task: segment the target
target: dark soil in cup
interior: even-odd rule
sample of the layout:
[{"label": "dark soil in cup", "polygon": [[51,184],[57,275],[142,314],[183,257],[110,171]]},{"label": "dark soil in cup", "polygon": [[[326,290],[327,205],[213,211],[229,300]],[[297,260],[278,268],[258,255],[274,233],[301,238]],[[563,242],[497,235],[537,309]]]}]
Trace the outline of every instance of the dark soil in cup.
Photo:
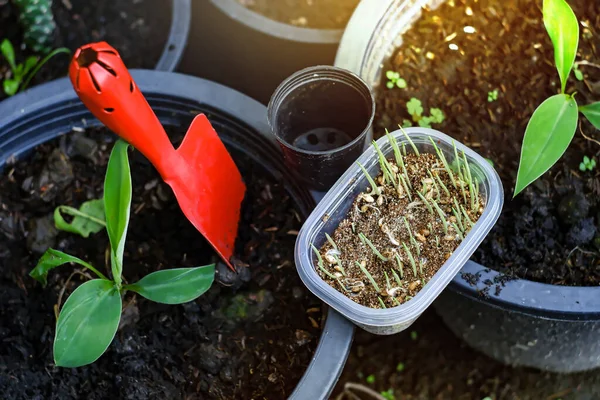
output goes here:
[{"label": "dark soil in cup", "polygon": [[[506,198],[504,210],[497,224],[476,254],[474,259],[486,266],[524,278],[553,284],[593,286],[600,284],[599,249],[600,174],[597,169],[590,172],[581,172],[578,167],[585,155],[598,159],[600,147],[598,132],[583,118],[572,143],[562,159],[548,172],[516,198],[512,199],[522,140],[527,123],[534,110],[542,101],[560,90],[560,83],[554,64],[553,47],[542,22],[541,1],[515,0],[453,0],[444,4],[434,11],[424,11],[422,16],[404,36],[404,43],[385,64],[384,69],[398,71],[408,84],[407,89],[387,89],[385,75],[378,90],[376,131],[383,132],[384,128],[397,129],[397,123],[410,118],[405,106],[411,97],[420,98],[425,108],[440,107],[446,116],[445,121],[436,128],[456,138],[492,160],[503,181]],[[581,34],[577,61],[598,62],[600,54],[600,3],[583,0],[569,0],[581,24]],[[577,81],[572,75],[567,85],[567,93],[577,92],[578,104],[586,104],[600,99],[600,67],[579,65],[585,80]],[[498,90],[497,100],[488,102],[488,94]]]},{"label": "dark soil in cup", "polygon": [[[66,47],[73,51],[84,44],[102,41],[106,41],[118,51],[128,68],[138,68],[153,69],[161,55],[168,36],[171,20],[171,0],[121,0],[117,1],[105,0],[92,1],[82,0],[55,0],[52,7],[57,27],[55,33],[54,48]],[[18,9],[10,0],[0,0],[0,39],[8,38],[13,45],[17,54],[17,61],[22,62],[32,53],[22,44],[23,32],[18,19]],[[71,56],[62,54],[50,60],[38,73],[29,86],[55,79],[66,75]],[[10,76],[10,69],[5,59],[0,56],[0,81]],[[4,92],[0,90],[0,101],[5,97]]]},{"label": "dark soil in cup", "polygon": [[[471,349],[448,329],[431,307],[407,330],[398,334],[384,337],[357,330],[352,349],[342,375],[331,399],[340,400],[374,399],[379,398],[356,389],[356,385],[361,385],[378,393],[386,392],[385,400],[481,400],[486,399],[501,400],[594,400],[600,397],[600,374],[596,371],[572,374],[559,374],[539,371],[527,368],[514,368],[503,365]],[[343,393],[345,386],[357,397]]]},{"label": "dark soil in cup", "polygon": [[236,0],[242,5],[251,10],[277,21],[304,28],[327,29],[343,29],[346,25],[360,0]]},{"label": "dark soil in cup", "polygon": [[[56,231],[51,218],[55,206],[62,204],[79,205],[86,200],[101,197],[106,164],[112,144],[112,136],[103,129],[90,129],[84,133],[73,133],[38,147],[29,159],[5,167],[0,183],[0,398],[7,399],[66,399],[147,398],[180,399],[285,398],[292,391],[311,360],[320,333],[321,305],[303,287],[295,271],[293,260],[294,243],[302,218],[283,185],[242,154],[233,153],[248,186],[236,246],[236,275],[220,262],[212,289],[195,301],[177,306],[161,305],[129,294],[125,295],[122,325],[107,352],[93,365],[75,369],[64,369],[53,366],[52,347],[55,325],[54,307],[86,279],[71,266],[63,266],[49,273],[49,285],[44,289],[28,275],[44,250],[52,247],[87,260],[104,272],[107,268],[108,239],[104,231],[85,239],[75,235]],[[155,270],[203,265],[215,261],[213,250],[181,213],[169,187],[163,183],[151,165],[137,151],[130,154],[134,191],[131,219],[125,253],[124,278],[130,283]]]},{"label": "dark soil in cup", "polygon": [[377,191],[370,187],[355,199],[347,216],[320,250],[321,263],[317,270],[320,276],[331,286],[357,303],[373,308],[385,308],[397,306],[409,300],[417,294],[451,256],[483,211],[482,199],[476,196],[471,202],[470,188],[478,193],[478,189],[468,184],[455,173],[451,178],[440,158],[434,154],[421,153],[404,155],[404,168],[399,167],[394,161],[388,160],[394,183],[380,173],[376,179]]}]

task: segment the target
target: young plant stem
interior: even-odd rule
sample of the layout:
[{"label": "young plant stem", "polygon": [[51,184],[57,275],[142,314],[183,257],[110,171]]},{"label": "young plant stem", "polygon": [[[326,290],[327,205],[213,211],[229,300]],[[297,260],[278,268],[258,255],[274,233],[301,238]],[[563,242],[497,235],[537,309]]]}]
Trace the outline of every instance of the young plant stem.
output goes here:
[{"label": "young plant stem", "polygon": [[392,269],[392,273],[396,282],[399,286],[402,286],[402,282],[400,278],[394,269]]},{"label": "young plant stem", "polygon": [[394,302],[396,306],[398,306],[402,304],[395,298],[397,297],[392,297],[392,299]]},{"label": "young plant stem", "polygon": [[408,231],[411,244],[415,247],[416,251],[418,256],[420,256],[420,249],[418,243],[415,238],[413,234],[407,219],[405,218],[407,217],[403,217],[403,221],[407,230]]},{"label": "young plant stem", "polygon": [[416,146],[412,140],[404,130],[401,126],[399,126],[401,131],[404,135],[407,140],[411,146],[413,150],[414,153],[418,156],[420,156],[420,154]]},{"label": "young plant stem", "polygon": [[463,233],[465,230],[465,228],[463,224],[460,211],[458,211],[454,208],[452,208],[453,214],[457,220],[458,225],[460,228]]},{"label": "young plant stem", "polygon": [[464,240],[464,236],[462,232],[459,228],[456,223],[451,223],[452,226],[455,230],[458,236],[460,237],[461,241]]},{"label": "young plant stem", "polygon": [[381,297],[378,296],[378,299],[382,309],[386,309],[387,307],[386,308],[385,304],[381,298]]},{"label": "young plant stem", "polygon": [[374,194],[380,195],[381,194],[378,187],[373,179],[369,174],[367,170],[365,169],[363,165],[358,162],[357,163],[359,167],[360,167],[371,186]]},{"label": "young plant stem", "polygon": [[27,76],[24,80],[23,84],[21,85],[20,90],[23,91],[26,89],[30,82],[37,73],[50,59],[56,55],[63,53],[71,54],[71,52],[68,48],[59,48],[54,50],[45,56]]},{"label": "young plant stem", "polygon": [[390,144],[392,146],[397,166],[398,165],[402,169],[402,173],[406,175],[408,177],[407,171],[404,162],[403,157],[398,146],[398,144],[394,136],[391,135],[387,129],[386,130],[386,135]]},{"label": "young plant stem", "polygon": [[443,152],[443,151],[440,150],[431,137],[429,137],[430,140],[437,154],[450,178],[451,181],[454,187],[457,188],[457,184],[453,174]]},{"label": "young plant stem", "polygon": [[387,262],[389,258],[384,257],[378,250],[374,245],[364,234],[360,233],[359,232],[359,237],[363,243],[364,243],[369,246],[374,254],[380,259],[385,262]]},{"label": "young plant stem", "polygon": [[403,246],[409,258],[412,268],[414,276],[417,277],[417,273],[416,264],[415,260],[410,250],[406,244],[404,243],[402,243]]},{"label": "young plant stem", "polygon": [[317,248],[312,244],[311,245],[311,246],[318,259],[318,267],[329,277],[334,280],[337,280],[337,278],[327,270],[324,266],[323,260]]},{"label": "young plant stem", "polygon": [[327,240],[331,245],[334,250],[339,251],[339,250],[335,242],[328,233],[325,233]]},{"label": "young plant stem", "polygon": [[462,212],[466,219],[470,227],[472,227],[474,224],[472,220],[470,218],[465,208],[461,205],[460,207]]},{"label": "young plant stem", "polygon": [[442,188],[448,197],[450,197],[450,193],[448,189],[441,179],[438,173],[436,172],[435,176],[437,179],[439,184]]},{"label": "young plant stem", "polygon": [[444,233],[447,234],[448,228],[447,226],[448,224],[444,213],[435,201],[432,201],[432,203],[438,214],[441,220],[443,227]]},{"label": "young plant stem", "polygon": [[428,169],[428,174],[433,183],[433,186],[436,192],[436,199],[439,200],[441,195],[440,190],[438,184],[435,179],[432,173]]},{"label": "young plant stem", "polygon": [[345,270],[342,265],[342,261],[340,259],[337,255],[335,255],[333,256],[336,261],[337,267],[338,265],[339,270],[342,274],[342,275],[346,276]]},{"label": "young plant stem", "polygon": [[386,282],[386,289],[389,291],[391,288],[389,277],[386,271],[384,271],[384,274]]},{"label": "young plant stem", "polygon": [[379,287],[375,281],[372,276],[369,272],[362,264],[357,261],[355,261],[355,262],[360,269],[370,282],[378,293],[380,293],[381,292]]},{"label": "young plant stem", "polygon": [[417,194],[421,199],[430,213],[433,214],[434,214],[434,212],[432,207],[430,203],[421,193],[417,192]]},{"label": "young plant stem", "polygon": [[405,179],[405,176],[401,174],[398,175],[400,179],[404,189],[410,201],[412,201],[412,196],[409,189],[409,185],[407,183],[408,179]]},{"label": "young plant stem", "polygon": [[[384,178],[384,182],[388,183],[393,183],[392,177],[393,173],[390,165],[388,161],[383,153],[375,141],[373,141],[372,144],[378,155],[380,167]],[[395,183],[393,187],[396,187]]]},{"label": "young plant stem", "polygon": [[395,257],[396,260],[398,265],[398,268],[400,272],[400,275],[403,279],[403,264],[398,254],[396,254]]}]

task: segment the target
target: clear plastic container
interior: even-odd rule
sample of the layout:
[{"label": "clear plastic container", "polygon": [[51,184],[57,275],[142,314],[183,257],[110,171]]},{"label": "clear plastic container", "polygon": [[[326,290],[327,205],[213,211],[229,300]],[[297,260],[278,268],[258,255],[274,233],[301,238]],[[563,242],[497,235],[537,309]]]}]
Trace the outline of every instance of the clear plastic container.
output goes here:
[{"label": "clear plastic container", "polygon": [[[309,290],[323,301],[360,327],[372,333],[381,335],[394,334],[406,329],[416,320],[444,289],[478,247],[498,219],[503,203],[503,188],[498,174],[485,159],[461,143],[454,141],[460,155],[464,151],[469,161],[472,173],[480,182],[480,191],[485,204],[483,213],[466,237],[440,269],[415,297],[399,306],[385,309],[374,309],[356,303],[323,281],[316,271],[316,257],[311,248],[312,243],[319,249],[326,240],[325,233],[332,234],[347,214],[357,195],[369,186],[368,181],[355,162],[334,185],[320,202],[304,224],[296,241],[295,260],[300,277]],[[435,153],[429,137],[434,140],[449,162],[454,161],[453,139],[438,131],[425,128],[407,128],[406,132],[421,152]],[[376,176],[380,170],[377,154],[372,146],[357,159],[367,170],[371,176]],[[382,137],[377,142],[384,154],[389,158],[393,158],[393,150],[386,137]],[[399,129],[391,133],[400,145],[408,141]],[[411,151],[407,144],[407,152]]]}]

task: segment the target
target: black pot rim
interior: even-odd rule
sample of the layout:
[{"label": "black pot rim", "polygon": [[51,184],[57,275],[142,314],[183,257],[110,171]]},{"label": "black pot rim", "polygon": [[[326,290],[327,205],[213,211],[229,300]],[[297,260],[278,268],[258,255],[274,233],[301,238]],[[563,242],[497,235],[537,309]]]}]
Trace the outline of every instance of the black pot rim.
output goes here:
[{"label": "black pot rim", "polygon": [[[164,99],[167,108],[180,101],[210,104],[210,108],[235,118],[261,135],[264,143],[258,145],[263,146],[271,144],[276,153],[280,151],[267,123],[265,106],[254,100],[234,90],[213,82],[182,74],[149,70],[132,70],[131,73],[138,86],[147,97],[153,96],[158,99]],[[74,91],[68,78],[60,79],[39,85],[0,102],[0,139],[14,136],[21,126],[30,123],[48,125],[57,137],[59,129],[62,133],[69,131],[73,126],[87,126],[100,124],[84,108]],[[350,350],[354,334],[354,325],[332,309],[328,309],[325,322],[318,345],[311,362],[290,398],[295,400],[306,399],[326,399],[333,389],[341,373]],[[42,140],[31,140],[22,145],[16,153],[0,149],[0,167],[13,155],[18,156],[51,138],[45,136]],[[68,109],[70,117],[65,117],[61,109]],[[58,115],[51,112],[53,107],[59,111]],[[65,123],[65,118],[72,118],[69,122]]]},{"label": "black pot rim", "polygon": [[298,27],[273,20],[248,9],[240,4],[235,0],[210,0],[214,6],[215,6],[231,18],[245,25],[254,30],[259,31],[267,35],[286,40],[300,42],[318,44],[335,44],[340,42],[343,33],[343,29],[324,29],[304,28]]},{"label": "black pot rim", "polygon": [[[564,286],[547,284],[523,279],[516,279],[506,282],[504,286],[501,285],[499,293],[495,293],[495,284],[488,286],[484,282],[489,281],[493,282],[503,276],[500,272],[485,267],[472,261],[468,261],[449,285],[449,289],[471,298],[476,301],[487,303],[492,306],[541,318],[572,321],[600,320],[600,286],[583,287],[579,286]],[[475,274],[479,276],[477,284],[471,285],[465,278],[465,274]],[[481,291],[489,286],[489,292],[485,296]]]},{"label": "black pot rim", "polygon": [[156,70],[163,71],[173,71],[177,68],[185,50],[191,26],[191,0],[171,0],[172,6],[171,24],[168,36],[160,58],[155,67]]}]

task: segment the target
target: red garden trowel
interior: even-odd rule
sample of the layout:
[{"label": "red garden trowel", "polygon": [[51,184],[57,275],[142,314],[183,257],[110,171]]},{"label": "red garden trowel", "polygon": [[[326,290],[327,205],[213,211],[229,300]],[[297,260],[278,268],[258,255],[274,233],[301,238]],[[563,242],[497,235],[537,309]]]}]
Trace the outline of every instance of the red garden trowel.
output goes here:
[{"label": "red garden trowel", "polygon": [[130,75],[116,50],[104,42],[84,45],[76,51],[69,69],[69,76],[77,94],[89,110],[110,129],[141,152],[156,168],[165,182],[171,186],[182,210],[188,219],[204,236],[232,270],[230,259],[233,252],[245,187],[237,167],[206,116],[201,114],[194,119],[178,149],[174,148],[161,124]]}]

